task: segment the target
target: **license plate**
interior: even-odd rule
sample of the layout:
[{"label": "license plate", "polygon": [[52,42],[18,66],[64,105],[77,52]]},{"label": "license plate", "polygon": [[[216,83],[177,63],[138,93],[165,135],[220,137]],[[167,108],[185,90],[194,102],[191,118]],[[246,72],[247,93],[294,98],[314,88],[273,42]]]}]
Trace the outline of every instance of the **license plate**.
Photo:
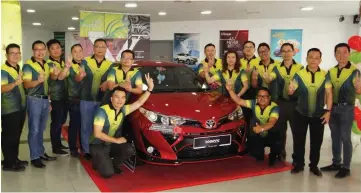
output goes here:
[{"label": "license plate", "polygon": [[231,145],[231,135],[229,134],[227,135],[223,135],[207,137],[203,137],[195,138],[193,142],[193,149],[198,149],[212,147],[222,146],[226,146]]}]

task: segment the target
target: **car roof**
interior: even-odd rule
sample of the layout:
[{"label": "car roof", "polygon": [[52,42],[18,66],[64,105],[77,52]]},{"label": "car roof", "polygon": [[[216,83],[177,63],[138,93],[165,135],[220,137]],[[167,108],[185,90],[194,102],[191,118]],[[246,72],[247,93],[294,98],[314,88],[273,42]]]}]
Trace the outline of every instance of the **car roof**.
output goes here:
[{"label": "car roof", "polygon": [[186,67],[186,65],[185,64],[181,64],[165,61],[149,60],[143,60],[139,61],[135,61],[133,65],[131,66],[136,67],[142,67],[151,66],[156,67],[160,66],[165,67]]}]

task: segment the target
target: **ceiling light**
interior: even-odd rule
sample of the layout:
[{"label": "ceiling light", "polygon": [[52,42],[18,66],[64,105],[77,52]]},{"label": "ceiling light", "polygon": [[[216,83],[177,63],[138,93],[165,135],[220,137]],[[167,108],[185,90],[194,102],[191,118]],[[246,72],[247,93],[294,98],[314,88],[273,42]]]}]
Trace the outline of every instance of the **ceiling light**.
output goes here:
[{"label": "ceiling light", "polygon": [[75,27],[68,27],[68,30],[75,30]]},{"label": "ceiling light", "polygon": [[32,24],[32,25],[37,26],[41,26],[41,23],[35,22],[33,23]]},{"label": "ceiling light", "polygon": [[213,12],[209,10],[205,10],[207,11],[202,11],[201,14],[208,15],[206,14],[211,14]]},{"label": "ceiling light", "polygon": [[159,12],[158,15],[162,16],[166,15],[166,12]]},{"label": "ceiling light", "polygon": [[313,7],[302,7],[301,10],[304,11],[310,11],[314,9]]},{"label": "ceiling light", "polygon": [[137,7],[137,4],[135,3],[129,3],[125,4],[125,7],[129,8],[133,8]]},{"label": "ceiling light", "polygon": [[72,20],[79,20],[79,18],[77,17],[72,17]]},{"label": "ceiling light", "polygon": [[238,2],[246,2],[248,0],[235,0]]},{"label": "ceiling light", "polygon": [[27,9],[26,11],[29,13],[34,13],[36,11],[33,9]]}]

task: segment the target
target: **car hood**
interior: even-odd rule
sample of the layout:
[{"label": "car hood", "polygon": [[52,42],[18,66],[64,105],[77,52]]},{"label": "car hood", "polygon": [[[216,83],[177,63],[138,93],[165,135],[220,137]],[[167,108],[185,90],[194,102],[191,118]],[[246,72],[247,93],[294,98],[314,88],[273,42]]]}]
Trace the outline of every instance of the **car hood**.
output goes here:
[{"label": "car hood", "polygon": [[143,106],[145,109],[165,115],[170,116],[176,116],[199,121],[211,119],[218,119],[228,115],[234,111],[237,107],[235,103],[231,99],[224,96],[216,92],[202,92],[198,93],[194,92],[179,93],[174,92],[174,93],[153,93]]}]

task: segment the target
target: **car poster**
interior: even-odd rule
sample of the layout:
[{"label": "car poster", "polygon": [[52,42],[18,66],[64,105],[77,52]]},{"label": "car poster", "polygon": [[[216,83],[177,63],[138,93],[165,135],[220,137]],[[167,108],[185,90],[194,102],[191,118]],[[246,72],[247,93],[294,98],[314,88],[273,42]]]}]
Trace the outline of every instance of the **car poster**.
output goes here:
[{"label": "car poster", "polygon": [[174,35],[173,52],[173,61],[177,63],[183,63],[187,65],[189,67],[195,70],[198,68],[200,60],[200,34],[198,33],[175,33]]},{"label": "car poster", "polygon": [[135,54],[135,60],[150,59],[150,16],[148,15],[112,13],[82,11],[80,12],[80,43],[83,47],[85,56],[91,56],[93,53],[93,44],[96,39],[101,38],[105,39],[107,43],[107,47],[106,58],[112,61],[120,61],[122,51],[129,49],[133,50]]},{"label": "car poster", "polygon": [[282,61],[282,57],[280,47],[285,43],[290,43],[294,45],[295,53],[294,59],[297,63],[301,63],[302,61],[302,36],[303,30],[301,29],[288,29],[284,30],[271,30],[271,56],[273,59]]},{"label": "car poster", "polygon": [[243,45],[248,39],[248,30],[227,30],[225,31],[220,31],[220,53],[219,57],[222,58],[227,51],[236,51],[241,59],[243,56]]}]

